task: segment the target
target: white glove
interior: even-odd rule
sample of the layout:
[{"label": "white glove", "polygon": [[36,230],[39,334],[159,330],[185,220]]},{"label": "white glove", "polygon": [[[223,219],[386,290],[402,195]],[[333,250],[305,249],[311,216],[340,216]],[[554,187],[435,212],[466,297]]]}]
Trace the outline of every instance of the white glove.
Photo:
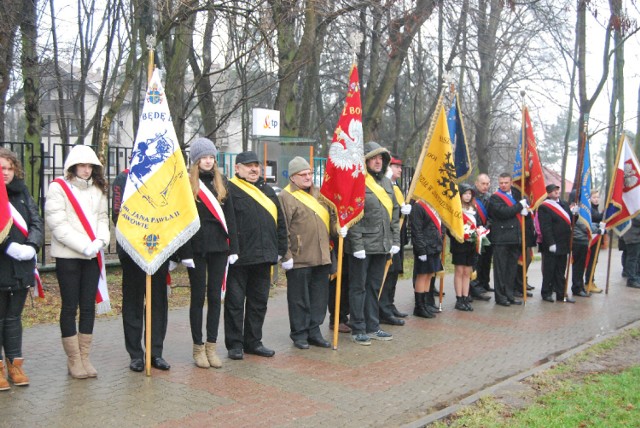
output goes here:
[{"label": "white glove", "polygon": [[281,254],[280,256],[279,254],[277,257],[277,262],[281,262],[280,261],[282,258]]},{"label": "white glove", "polygon": [[181,262],[182,265],[188,268],[195,268],[195,264],[193,259],[185,259],[181,260]]},{"label": "white glove", "polygon": [[21,259],[18,259],[24,261],[33,259],[35,257],[36,253],[35,249],[32,246],[28,245],[20,245],[21,257]]},{"label": "white glove", "polygon": [[353,253],[353,256],[359,259],[365,260],[366,256],[365,250],[361,250]]},{"label": "white glove", "polygon": [[412,209],[412,205],[408,204],[403,204],[400,210],[403,215],[408,215],[410,214]]},{"label": "white glove", "polygon": [[169,271],[172,271],[176,269],[178,265],[179,264],[172,260],[170,260],[169,263]]},{"label": "white glove", "polygon": [[557,248],[556,244],[554,244],[549,247],[549,251],[552,253],[556,253],[557,249]]},{"label": "white glove", "polygon": [[518,202],[522,205],[523,209],[525,209],[529,207],[529,205],[526,199],[523,199]]},{"label": "white glove", "polygon": [[396,254],[400,251],[400,247],[395,245],[393,245],[390,251],[391,255],[395,255]]},{"label": "white glove", "polygon": [[579,212],[579,206],[577,205],[573,205],[570,209],[570,210],[573,215],[577,215]]},{"label": "white glove", "polygon": [[522,216],[526,216],[530,213],[529,212],[527,208],[523,208],[520,213]]},{"label": "white glove", "polygon": [[236,254],[230,254],[228,257],[228,261],[231,265],[235,263],[238,259],[240,257]]},{"label": "white glove", "polygon": [[418,259],[423,262],[426,262],[427,260],[427,255],[425,254],[426,255],[422,255],[418,256]]},{"label": "white glove", "polygon": [[346,238],[348,231],[348,227],[346,226],[344,226],[340,228],[339,233],[342,238]]},{"label": "white glove", "polygon": [[288,260],[283,262],[282,263],[281,265],[284,270],[289,270],[293,268],[294,262],[292,258]]},{"label": "white glove", "polygon": [[6,254],[13,258],[17,260],[21,260],[19,258],[21,253],[20,248],[20,244],[16,243],[10,243],[7,248],[6,250]]},{"label": "white glove", "polygon": [[600,233],[601,235],[605,235],[607,233],[606,226],[606,222],[600,222],[599,225]]},{"label": "white glove", "polygon": [[102,240],[97,239],[92,242],[93,249],[94,249],[96,254],[100,252],[104,247],[104,244]]},{"label": "white glove", "polygon": [[95,248],[94,247],[93,243],[90,243],[83,251],[83,255],[85,255],[87,257],[92,258],[96,256],[97,252]]}]

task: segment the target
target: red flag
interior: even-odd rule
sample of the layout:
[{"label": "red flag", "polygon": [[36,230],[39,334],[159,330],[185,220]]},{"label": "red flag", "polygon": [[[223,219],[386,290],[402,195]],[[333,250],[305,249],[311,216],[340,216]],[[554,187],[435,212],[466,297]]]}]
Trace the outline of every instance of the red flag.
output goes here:
[{"label": "red flag", "polygon": [[[613,173],[612,181],[604,217],[607,229],[617,226],[622,225],[640,213],[640,165],[636,156],[631,146],[626,139],[624,133],[620,140],[617,157],[616,168]],[[620,233],[627,230],[625,228],[615,230]]]},{"label": "red flag", "polygon": [[365,187],[365,169],[363,145],[362,110],[359,81],[357,68],[354,64],[351,71],[349,85],[344,108],[338,122],[329,151],[321,193],[335,208],[337,213],[340,227],[354,225],[361,217],[364,209]]},{"label": "red flag", "polygon": [[4,241],[8,234],[10,230],[13,223],[11,213],[8,197],[5,185],[0,185],[0,242]]},{"label": "red flag", "polygon": [[[520,140],[514,166],[513,181],[514,187],[518,188],[522,193],[522,195],[527,197],[532,208],[536,208],[546,197],[547,195],[544,177],[540,161],[537,150],[537,146],[533,132],[531,122],[527,108],[525,107],[523,113],[523,128],[520,136]],[[526,162],[524,166],[525,188],[523,193],[521,188],[522,166],[522,143],[523,135],[526,141],[525,150],[525,156]]]}]

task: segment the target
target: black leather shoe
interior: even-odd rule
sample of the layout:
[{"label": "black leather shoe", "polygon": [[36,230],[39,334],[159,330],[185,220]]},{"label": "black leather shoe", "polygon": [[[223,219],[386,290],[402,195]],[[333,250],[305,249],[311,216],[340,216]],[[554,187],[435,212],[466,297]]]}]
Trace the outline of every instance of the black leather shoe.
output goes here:
[{"label": "black leather shoe", "polygon": [[399,318],[392,317],[390,318],[380,319],[380,323],[397,326],[401,326],[405,325],[405,321],[404,320]]},{"label": "black leather shoe", "polygon": [[170,366],[168,362],[161,357],[154,357],[152,356],[151,360],[151,364],[154,368],[165,371],[170,369]]},{"label": "black leather shoe", "polygon": [[392,308],[392,312],[395,318],[406,318],[408,315],[409,314],[399,311],[396,307]]},{"label": "black leather shoe", "polygon": [[275,355],[275,351],[265,347],[262,345],[260,345],[255,348],[251,349],[246,349],[245,351],[247,354],[251,354],[263,357],[272,357]]},{"label": "black leather shoe", "polygon": [[581,291],[577,293],[573,293],[573,296],[582,297],[590,297],[590,294],[589,294],[584,291]]},{"label": "black leather shoe", "polygon": [[512,304],[508,301],[496,301],[496,304],[501,306],[505,306],[507,307],[511,305]]},{"label": "black leather shoe", "polygon": [[310,345],[323,348],[330,348],[331,346],[330,342],[327,341],[323,338],[309,338],[308,341],[309,345]]},{"label": "black leather shoe", "polygon": [[544,296],[543,295],[542,300],[549,302],[553,302],[551,303],[555,302],[554,298],[551,296]]},{"label": "black leather shoe", "polygon": [[485,289],[488,292],[494,292],[495,290],[494,288],[490,286],[486,286]]},{"label": "black leather shoe", "polygon": [[523,303],[523,301],[516,299],[509,300],[509,302],[511,305],[522,305]]},{"label": "black leather shoe", "polygon": [[228,352],[228,357],[233,360],[242,360],[243,358],[243,350],[241,349],[229,349]]},{"label": "black leather shoe", "polygon": [[527,287],[526,287],[528,291],[534,290],[535,288],[535,287],[528,284],[527,283]]},{"label": "black leather shoe", "polygon": [[144,363],[143,359],[137,358],[132,358],[129,367],[131,371],[137,372],[141,372],[144,371]]},{"label": "black leather shoe", "polygon": [[560,301],[562,301],[566,303],[576,303],[576,300],[570,297],[567,297]]},{"label": "black leather shoe", "polygon": [[297,340],[293,342],[295,347],[302,350],[309,349],[309,343],[306,341],[301,340]]},{"label": "black leather shoe", "polygon": [[627,287],[633,288],[640,289],[640,284],[636,282],[632,281],[628,281],[627,283]]},{"label": "black leather shoe", "polygon": [[476,295],[472,297],[474,300],[483,301],[487,301],[491,300],[491,297],[486,295]]}]

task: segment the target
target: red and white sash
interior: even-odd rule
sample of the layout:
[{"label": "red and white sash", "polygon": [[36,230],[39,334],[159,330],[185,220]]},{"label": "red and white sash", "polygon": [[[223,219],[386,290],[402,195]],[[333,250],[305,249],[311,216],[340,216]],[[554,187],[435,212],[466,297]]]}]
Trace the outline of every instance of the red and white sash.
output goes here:
[{"label": "red and white sash", "polygon": [[440,235],[442,235],[441,221],[439,218],[433,211],[424,201],[420,200],[418,202],[422,207],[435,225]]},{"label": "red and white sash", "polygon": [[[199,188],[198,197],[203,203],[214,217],[219,221],[228,235],[228,229],[224,213],[217,199],[201,180],[199,183]],[[224,276],[222,281],[221,294],[222,298],[225,298],[227,277],[229,262],[227,258],[227,262]],[[227,242],[229,245],[229,238],[227,238]]]},{"label": "red and white sash", "polygon": [[556,201],[549,199],[547,199],[543,201],[545,205],[561,218],[570,226],[571,226],[571,220],[569,215],[560,204]]},{"label": "red and white sash", "polygon": [[[13,222],[17,229],[26,237],[28,237],[28,226],[24,218],[9,201],[9,205]],[[32,292],[34,297],[45,298],[42,282],[39,272],[37,268],[37,256],[36,254],[35,266],[34,270],[35,284]]]},{"label": "red and white sash", "polygon": [[[104,261],[104,252],[102,249],[97,255],[97,259],[100,272],[100,277],[98,283],[98,287],[96,295],[97,311],[98,314],[106,313],[111,311],[106,280],[106,271]],[[53,181],[59,184],[64,191],[67,197],[75,211],[82,225],[92,242],[96,239],[95,233],[92,228],[81,206],[66,181],[61,178],[56,178]]]}]

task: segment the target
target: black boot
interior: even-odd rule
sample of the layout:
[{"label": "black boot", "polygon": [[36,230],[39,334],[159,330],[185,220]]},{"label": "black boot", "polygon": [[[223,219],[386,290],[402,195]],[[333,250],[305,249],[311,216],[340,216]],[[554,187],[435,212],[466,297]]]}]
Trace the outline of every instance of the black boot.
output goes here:
[{"label": "black boot", "polygon": [[456,296],[456,300],[455,309],[462,311],[468,311],[468,309],[462,296]]},{"label": "black boot", "polygon": [[425,304],[426,310],[435,316],[440,310],[438,306],[436,306],[435,301],[435,293],[433,288],[429,289],[431,290],[425,293]]},{"label": "black boot", "polygon": [[463,299],[468,309],[466,310],[471,311],[473,311],[473,306],[472,308],[471,303],[472,301],[470,296],[463,296]]},{"label": "black boot", "polygon": [[427,311],[424,304],[425,300],[425,293],[421,293],[415,292],[415,306],[413,314],[415,316],[425,318],[434,318],[434,315]]}]

